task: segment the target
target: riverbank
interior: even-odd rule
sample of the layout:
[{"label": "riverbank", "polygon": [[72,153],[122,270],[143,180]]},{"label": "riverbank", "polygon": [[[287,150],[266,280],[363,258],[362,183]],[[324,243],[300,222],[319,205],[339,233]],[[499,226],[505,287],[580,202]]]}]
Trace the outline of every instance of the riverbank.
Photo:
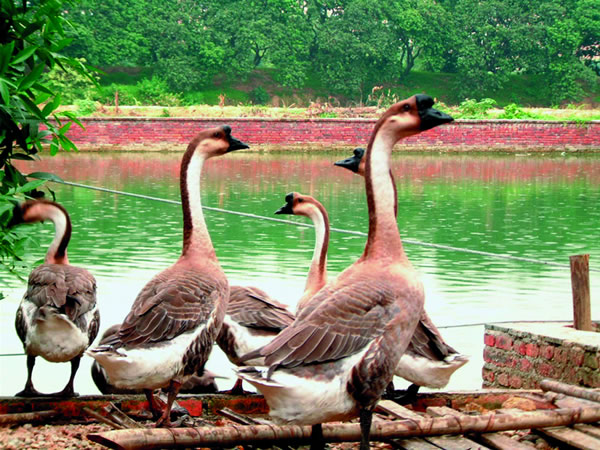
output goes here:
[{"label": "riverbank", "polygon": [[[217,117],[85,117],[80,120],[85,128],[71,127],[67,136],[83,151],[182,151],[198,131],[226,123],[232,127],[235,136],[252,146],[266,151],[274,149],[343,150],[366,145],[376,121],[376,117],[334,118]],[[458,119],[452,123],[403,140],[397,147],[407,151],[463,152],[468,151],[543,152],[600,152],[600,121],[505,120],[501,119],[480,120]]]}]

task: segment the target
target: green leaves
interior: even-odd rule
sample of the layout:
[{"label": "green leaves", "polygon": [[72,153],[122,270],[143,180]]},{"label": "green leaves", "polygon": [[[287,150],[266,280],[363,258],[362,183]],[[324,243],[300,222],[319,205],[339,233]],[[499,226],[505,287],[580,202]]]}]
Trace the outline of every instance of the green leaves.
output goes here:
[{"label": "green leaves", "polygon": [[2,127],[0,134],[0,264],[14,272],[24,252],[24,243],[29,239],[24,232],[6,229],[13,205],[27,197],[44,195],[37,190],[48,180],[57,181],[59,177],[42,172],[30,174],[34,179],[28,179],[12,164],[12,160],[34,160],[37,153],[46,145],[53,156],[61,149],[69,151],[77,149],[66,135],[73,123],[82,124],[70,114],[54,115],[61,102],[61,94],[41,81],[46,68],[70,66],[85,76],[92,77],[81,62],[59,54],[73,39],[65,37],[63,26],[66,22],[62,15],[63,11],[62,2],[58,0],[39,0],[20,7],[21,2],[5,1],[0,2],[0,16],[6,29],[11,31],[4,36],[5,43],[0,47],[0,120]]}]

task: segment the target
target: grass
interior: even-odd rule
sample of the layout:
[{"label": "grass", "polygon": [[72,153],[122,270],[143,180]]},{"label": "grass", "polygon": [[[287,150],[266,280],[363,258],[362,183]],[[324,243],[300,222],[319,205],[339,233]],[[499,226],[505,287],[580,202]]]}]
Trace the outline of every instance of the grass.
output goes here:
[{"label": "grass", "polygon": [[[453,98],[453,86],[460,82],[457,74],[420,71],[412,71],[400,85],[385,86],[374,95],[374,101],[367,107],[361,107],[357,103],[337,93],[327,91],[316,74],[309,74],[303,89],[294,89],[276,84],[276,68],[263,68],[255,70],[246,81],[224,75],[215,77],[214,84],[204,89],[185,93],[174,96],[175,102],[154,107],[145,105],[136,95],[137,84],[152,77],[152,68],[105,68],[99,84],[104,87],[113,86],[122,93],[119,111],[115,112],[109,96],[105,96],[108,105],[97,104],[95,115],[121,115],[178,117],[200,115],[222,117],[341,117],[378,117],[385,105],[420,92],[426,93],[437,99],[441,108],[460,118],[465,116],[461,111],[458,100]],[[585,105],[570,105],[560,108],[552,107],[545,99],[543,93],[544,80],[537,76],[518,76],[514,75],[504,89],[490,92],[483,96],[496,100],[496,107],[474,118],[497,118],[505,114],[504,107],[511,104],[526,112],[526,118],[549,120],[600,120],[600,106],[600,81],[587,88],[587,101]],[[251,104],[251,91],[258,87],[264,88],[270,96],[270,108]],[[225,108],[218,108],[221,95],[225,95]],[[383,100],[379,103],[380,108],[373,106],[377,99]],[[342,109],[340,105],[351,105]]]}]

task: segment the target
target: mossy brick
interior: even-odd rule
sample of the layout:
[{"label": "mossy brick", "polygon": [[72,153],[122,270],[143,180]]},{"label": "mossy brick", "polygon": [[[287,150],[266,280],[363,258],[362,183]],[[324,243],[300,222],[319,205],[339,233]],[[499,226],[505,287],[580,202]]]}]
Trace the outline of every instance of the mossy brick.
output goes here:
[{"label": "mossy brick", "polygon": [[540,347],[540,353],[542,357],[549,360],[553,358],[555,350],[555,346],[545,344]]},{"label": "mossy brick", "polygon": [[506,335],[501,334],[496,337],[495,347],[498,348],[505,350],[511,350],[512,348],[513,342],[512,338]]},{"label": "mossy brick", "polygon": [[496,338],[493,334],[487,333],[485,333],[484,336],[484,343],[485,345],[490,347],[494,347]]},{"label": "mossy brick", "polygon": [[570,351],[570,349],[566,347],[558,347],[554,350],[554,354],[552,360],[555,363],[560,365],[565,364],[569,361]]},{"label": "mossy brick", "polygon": [[539,353],[540,353],[540,349],[538,345],[534,343],[527,343],[526,346],[526,355],[534,358],[538,357]]},{"label": "mossy brick", "polygon": [[541,362],[536,365],[535,369],[538,374],[544,377],[548,377],[553,378],[555,375],[555,367],[551,364],[545,362]]},{"label": "mossy brick", "polygon": [[585,352],[584,361],[584,366],[595,370],[599,368],[598,359],[598,354],[595,352]]},{"label": "mossy brick", "polygon": [[502,386],[509,387],[510,385],[510,375],[506,372],[502,372],[497,375],[496,379],[498,384]]},{"label": "mossy brick", "polygon": [[569,360],[576,366],[581,367],[583,364],[585,355],[585,351],[580,347],[575,346],[570,349],[570,351]]},{"label": "mossy brick", "polygon": [[526,358],[522,358],[519,362],[519,370],[523,372],[527,372],[531,371],[534,367],[532,361]]},{"label": "mossy brick", "polygon": [[518,389],[522,388],[523,384],[523,381],[521,377],[517,375],[511,375],[509,379],[509,384],[511,388]]}]

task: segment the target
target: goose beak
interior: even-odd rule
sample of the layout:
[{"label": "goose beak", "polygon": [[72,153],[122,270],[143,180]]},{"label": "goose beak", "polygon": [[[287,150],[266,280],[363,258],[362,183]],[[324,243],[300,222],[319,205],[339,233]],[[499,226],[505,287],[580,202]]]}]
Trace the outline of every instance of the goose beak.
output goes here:
[{"label": "goose beak", "polygon": [[334,165],[337,166],[350,170],[355,173],[357,173],[360,162],[360,159],[358,159],[354,156],[352,156],[352,157],[334,162]]},{"label": "goose beak", "polygon": [[275,210],[275,214],[288,214],[292,215],[294,214],[293,209],[293,202],[294,194],[292,193],[288,193],[285,198],[286,202],[283,206],[276,211]]},{"label": "goose beak", "polygon": [[250,148],[249,145],[248,145],[241,141],[231,136],[229,136],[229,147],[226,152],[229,152],[242,149],[246,149]]},{"label": "goose beak", "polygon": [[242,149],[246,149],[250,148],[248,145],[241,141],[231,136],[231,127],[228,125],[223,125],[221,128],[225,133],[227,137],[229,144],[229,146],[226,152],[228,152]]},{"label": "goose beak", "polygon": [[416,101],[419,114],[421,121],[420,130],[424,131],[446,123],[452,122],[454,119],[449,115],[433,108],[434,100],[430,97],[423,94],[416,94]]}]

